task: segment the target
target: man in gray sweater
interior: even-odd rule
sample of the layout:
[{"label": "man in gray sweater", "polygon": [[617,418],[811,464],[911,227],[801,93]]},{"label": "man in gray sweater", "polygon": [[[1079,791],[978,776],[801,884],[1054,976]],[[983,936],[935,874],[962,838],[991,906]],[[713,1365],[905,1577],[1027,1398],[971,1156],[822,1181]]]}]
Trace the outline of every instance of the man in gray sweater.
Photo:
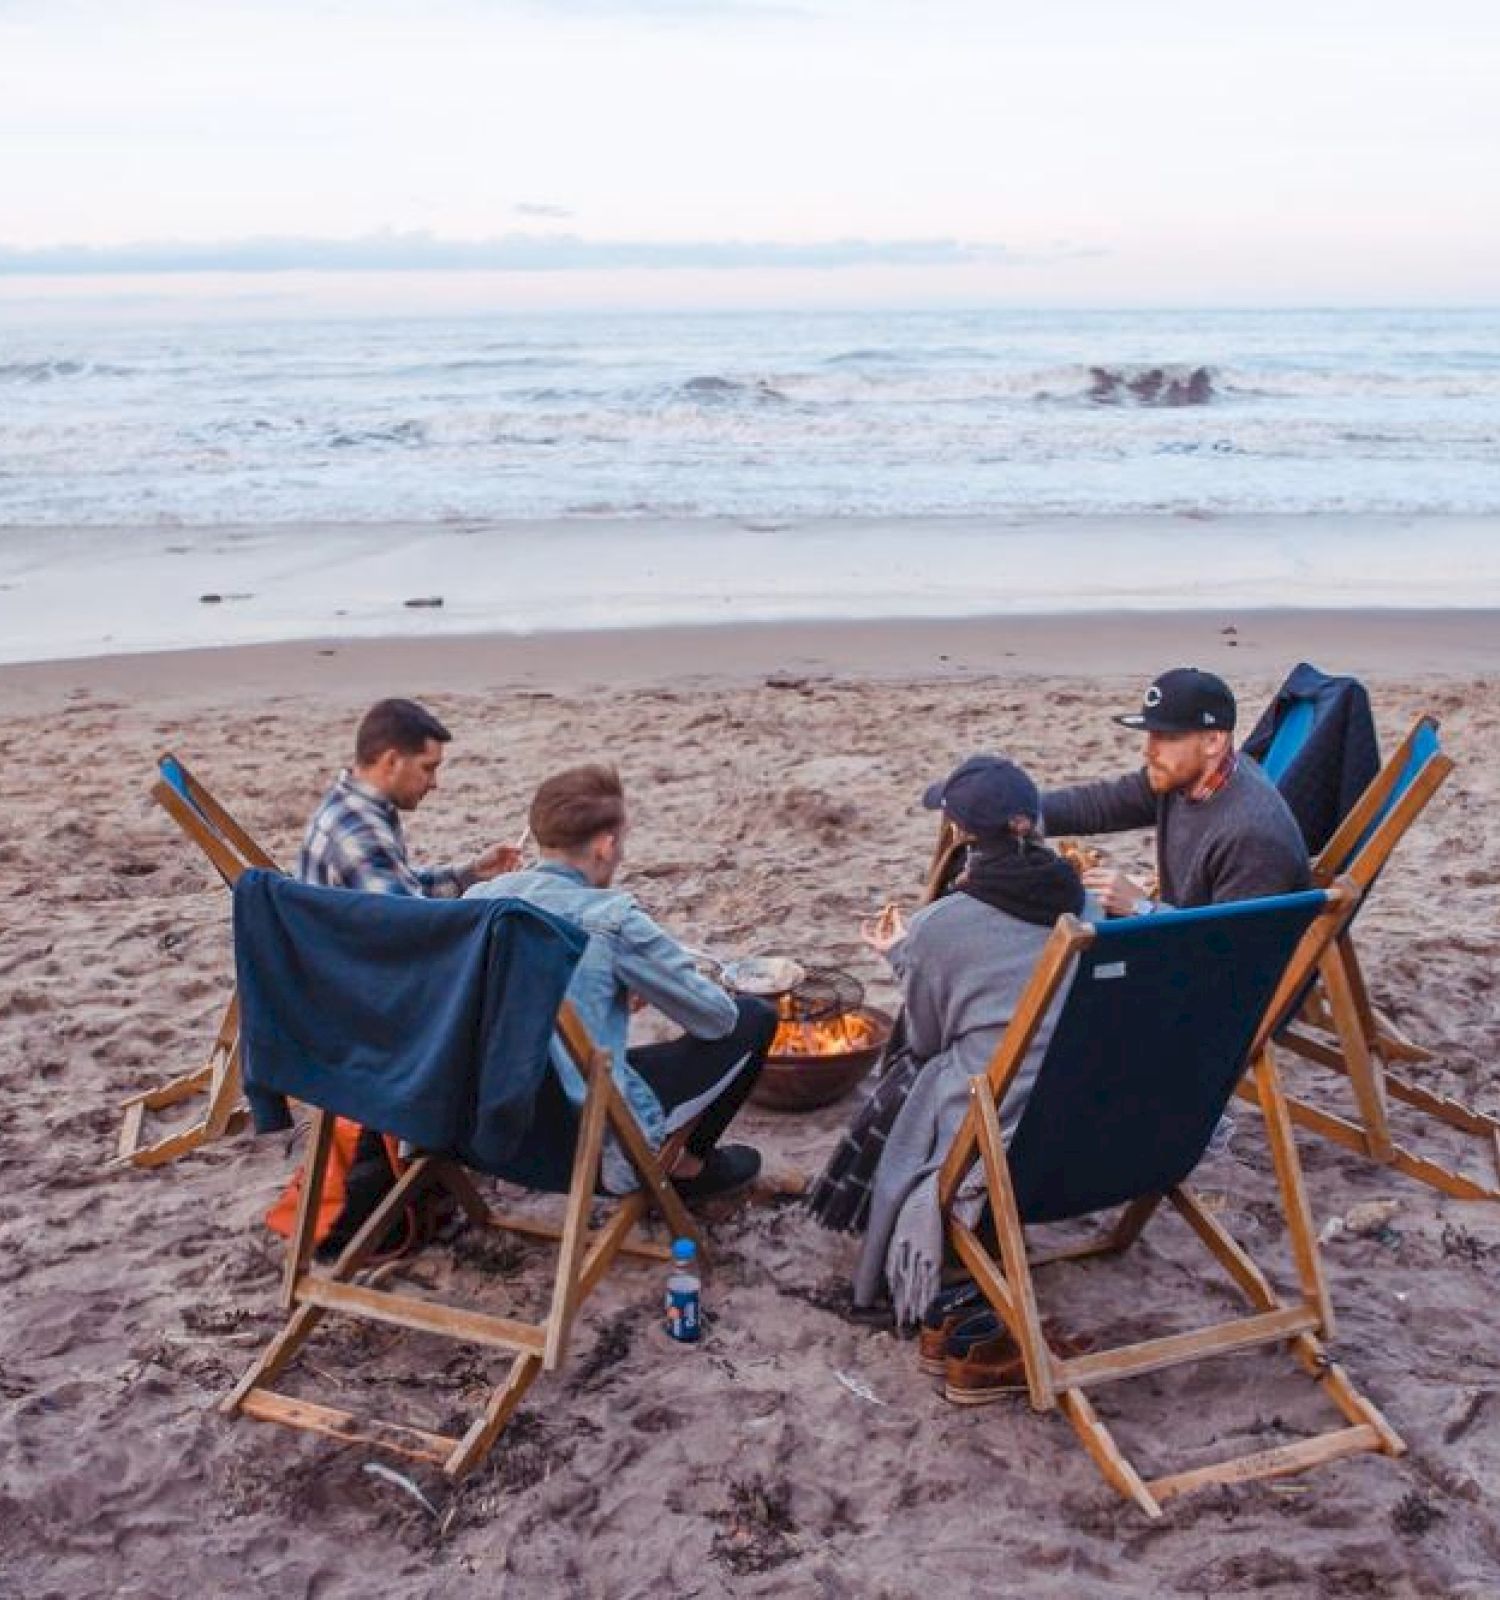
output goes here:
[{"label": "man in gray sweater", "polygon": [[1211,673],[1187,666],[1163,673],[1145,691],[1140,712],[1115,717],[1119,724],[1145,732],[1144,768],[1123,777],[1049,791],[1041,799],[1047,835],[1085,835],[1155,827],[1159,882],[1154,896],[1122,872],[1104,866],[1087,869],[1082,879],[1111,915],[1144,915],[1163,908],[1185,908],[1292,892],[1309,886],[1307,847],[1296,821],[1274,785],[1254,761],[1234,750],[1235,700],[1227,684]]}]

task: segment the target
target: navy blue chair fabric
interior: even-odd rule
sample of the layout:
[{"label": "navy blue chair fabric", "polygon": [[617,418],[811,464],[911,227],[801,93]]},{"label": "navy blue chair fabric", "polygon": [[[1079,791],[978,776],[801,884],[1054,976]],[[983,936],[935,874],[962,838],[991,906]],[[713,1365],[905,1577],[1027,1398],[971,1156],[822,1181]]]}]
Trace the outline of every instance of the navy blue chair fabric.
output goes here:
[{"label": "navy blue chair fabric", "polygon": [[1367,691],[1355,678],[1328,675],[1306,662],[1296,665],[1243,743],[1244,752],[1262,764],[1296,817],[1312,856],[1320,851],[1380,769],[1378,741]]},{"label": "navy blue chair fabric", "polygon": [[1022,1222],[1039,1223],[1077,1217],[1170,1189],[1185,1180],[1198,1163],[1244,1070],[1255,1033],[1298,942],[1328,900],[1324,891],[1309,892],[1101,923],[1092,944],[1082,951],[1031,1097],[1009,1145],[1009,1165]]},{"label": "navy blue chair fabric", "polygon": [[586,941],[581,929],[525,903],[511,899],[437,900],[360,893],[301,884],[274,873],[250,869],[234,887],[235,956],[240,995],[244,1082],[256,1128],[263,1133],[290,1125],[285,1099],[289,1096],[409,1141],[425,1151],[454,1155],[466,1165],[537,1188],[568,1189],[577,1117],[549,1065],[549,1045],[560,1004]]}]

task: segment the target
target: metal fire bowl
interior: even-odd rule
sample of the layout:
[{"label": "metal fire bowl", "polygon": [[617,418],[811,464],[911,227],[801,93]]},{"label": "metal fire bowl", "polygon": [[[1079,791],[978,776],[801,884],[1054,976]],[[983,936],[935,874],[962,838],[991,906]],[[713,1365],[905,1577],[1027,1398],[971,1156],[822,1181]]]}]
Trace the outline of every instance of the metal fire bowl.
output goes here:
[{"label": "metal fire bowl", "polygon": [[749,1097],[757,1106],[780,1111],[807,1111],[831,1104],[851,1091],[871,1070],[889,1037],[893,1023],[889,1013],[864,1004],[851,1012],[877,1024],[878,1032],[875,1042],[863,1048],[820,1056],[794,1055],[768,1057]]}]

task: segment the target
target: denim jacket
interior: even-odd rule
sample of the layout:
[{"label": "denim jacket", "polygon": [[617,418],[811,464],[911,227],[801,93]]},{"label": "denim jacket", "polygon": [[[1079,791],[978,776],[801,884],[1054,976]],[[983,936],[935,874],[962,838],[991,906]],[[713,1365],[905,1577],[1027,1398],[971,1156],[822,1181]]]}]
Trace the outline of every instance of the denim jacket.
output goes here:
[{"label": "denim jacket", "polygon": [[[596,1044],[610,1054],[614,1081],[653,1148],[660,1146],[664,1133],[664,1111],[655,1094],[628,1062],[629,994],[635,992],[695,1038],[722,1038],[734,1029],[739,1015],[733,999],[697,971],[689,954],[642,910],[628,891],[594,887],[578,869],[559,862],[545,862],[536,867],[500,876],[469,888],[466,898],[516,897],[579,925],[590,937],[566,993]],[[607,1190],[618,1194],[636,1186],[633,1170],[611,1139],[606,1148],[603,1176]],[[552,1064],[571,1100],[581,1105],[585,1084],[558,1036],[553,1038]]]}]

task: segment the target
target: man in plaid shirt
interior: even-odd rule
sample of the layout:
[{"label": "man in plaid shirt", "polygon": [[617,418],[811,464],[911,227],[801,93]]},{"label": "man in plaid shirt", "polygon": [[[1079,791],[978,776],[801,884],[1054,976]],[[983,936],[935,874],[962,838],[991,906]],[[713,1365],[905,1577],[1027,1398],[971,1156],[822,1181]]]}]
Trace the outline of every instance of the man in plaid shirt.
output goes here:
[{"label": "man in plaid shirt", "polygon": [[[512,845],[493,845],[469,862],[417,869],[408,861],[400,814],[414,810],[434,788],[450,732],[433,714],[412,700],[386,699],[371,707],[357,728],[354,765],[342,772],[325,795],[308,827],[298,861],[298,878],[308,883],[374,893],[455,898],[473,884],[520,867],[520,851]],[[380,1131],[360,1127],[343,1183],[342,1204],[318,1248],[320,1259],[336,1257],[391,1187],[396,1177]],[[410,1233],[403,1221],[382,1245],[398,1251]],[[333,1180],[325,1178],[324,1198]]]},{"label": "man in plaid shirt", "polygon": [[324,797],[308,826],[299,859],[298,876],[303,882],[370,892],[455,899],[473,884],[519,867],[520,852],[512,845],[493,845],[469,862],[417,869],[408,861],[400,813],[414,810],[437,785],[437,775],[451,734],[434,715],[412,700],[389,699],[378,702],[364,717],[357,731],[354,766],[342,772]]}]

